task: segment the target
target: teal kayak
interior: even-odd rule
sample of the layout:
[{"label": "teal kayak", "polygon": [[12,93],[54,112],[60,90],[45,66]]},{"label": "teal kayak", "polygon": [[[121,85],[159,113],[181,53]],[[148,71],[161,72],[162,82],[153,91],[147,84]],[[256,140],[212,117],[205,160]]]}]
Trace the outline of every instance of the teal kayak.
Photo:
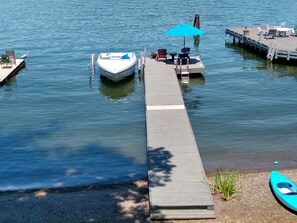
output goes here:
[{"label": "teal kayak", "polygon": [[297,212],[297,186],[291,181],[286,177],[280,173],[276,171],[272,171],[270,175],[270,184],[273,191],[275,195],[279,200],[281,202],[288,208],[296,212]]}]

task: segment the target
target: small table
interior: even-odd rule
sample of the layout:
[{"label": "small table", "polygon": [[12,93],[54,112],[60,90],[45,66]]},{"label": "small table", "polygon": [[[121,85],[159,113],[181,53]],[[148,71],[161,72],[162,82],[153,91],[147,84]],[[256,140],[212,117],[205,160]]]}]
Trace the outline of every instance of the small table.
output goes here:
[{"label": "small table", "polygon": [[169,53],[170,57],[171,55],[171,60],[174,61],[174,59],[177,54],[178,53]]}]

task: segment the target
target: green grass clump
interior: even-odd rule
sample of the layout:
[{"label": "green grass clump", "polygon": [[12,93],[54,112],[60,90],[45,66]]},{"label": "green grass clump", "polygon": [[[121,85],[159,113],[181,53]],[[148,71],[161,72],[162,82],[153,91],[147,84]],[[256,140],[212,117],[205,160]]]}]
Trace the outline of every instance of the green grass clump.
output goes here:
[{"label": "green grass clump", "polygon": [[216,169],[214,176],[214,185],[213,189],[215,193],[221,194],[224,199],[228,201],[232,199],[239,191],[237,188],[238,173],[237,171],[217,170]]}]

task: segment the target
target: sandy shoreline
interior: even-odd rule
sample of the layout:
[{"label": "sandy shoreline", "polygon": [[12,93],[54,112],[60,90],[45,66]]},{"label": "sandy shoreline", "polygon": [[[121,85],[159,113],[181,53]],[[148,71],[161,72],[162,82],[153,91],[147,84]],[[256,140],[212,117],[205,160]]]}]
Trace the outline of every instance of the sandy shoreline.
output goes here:
[{"label": "sandy shoreline", "polygon": [[[147,181],[136,181],[138,182],[128,184],[108,185],[93,185],[84,187],[52,189],[48,190],[34,190],[28,191],[6,192],[0,193],[0,201],[1,207],[0,218],[0,222],[149,222],[148,196]],[[214,195],[216,219],[208,220],[190,220],[168,221],[181,223],[186,222],[200,222],[207,223],[230,222],[297,222],[297,215],[290,212],[278,203],[273,196],[269,187],[269,172],[240,172],[241,192],[235,199],[227,202],[217,195]],[[297,169],[292,169],[288,170],[279,170],[294,182],[297,182]],[[210,184],[212,181],[212,177],[209,172],[207,176]]]}]

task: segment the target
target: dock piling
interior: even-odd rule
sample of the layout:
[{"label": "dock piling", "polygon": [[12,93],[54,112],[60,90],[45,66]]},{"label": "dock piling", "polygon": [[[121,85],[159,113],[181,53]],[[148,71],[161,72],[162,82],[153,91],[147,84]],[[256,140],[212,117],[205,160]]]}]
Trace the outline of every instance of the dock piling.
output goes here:
[{"label": "dock piling", "polygon": [[195,14],[194,22],[193,26],[199,29],[200,29],[200,15],[199,14]]},{"label": "dock piling", "polygon": [[[200,16],[199,14],[195,14],[195,16],[193,26],[196,28],[200,29]],[[196,35],[195,37],[194,35],[194,45],[197,49],[199,47],[200,39],[200,35]]]}]

